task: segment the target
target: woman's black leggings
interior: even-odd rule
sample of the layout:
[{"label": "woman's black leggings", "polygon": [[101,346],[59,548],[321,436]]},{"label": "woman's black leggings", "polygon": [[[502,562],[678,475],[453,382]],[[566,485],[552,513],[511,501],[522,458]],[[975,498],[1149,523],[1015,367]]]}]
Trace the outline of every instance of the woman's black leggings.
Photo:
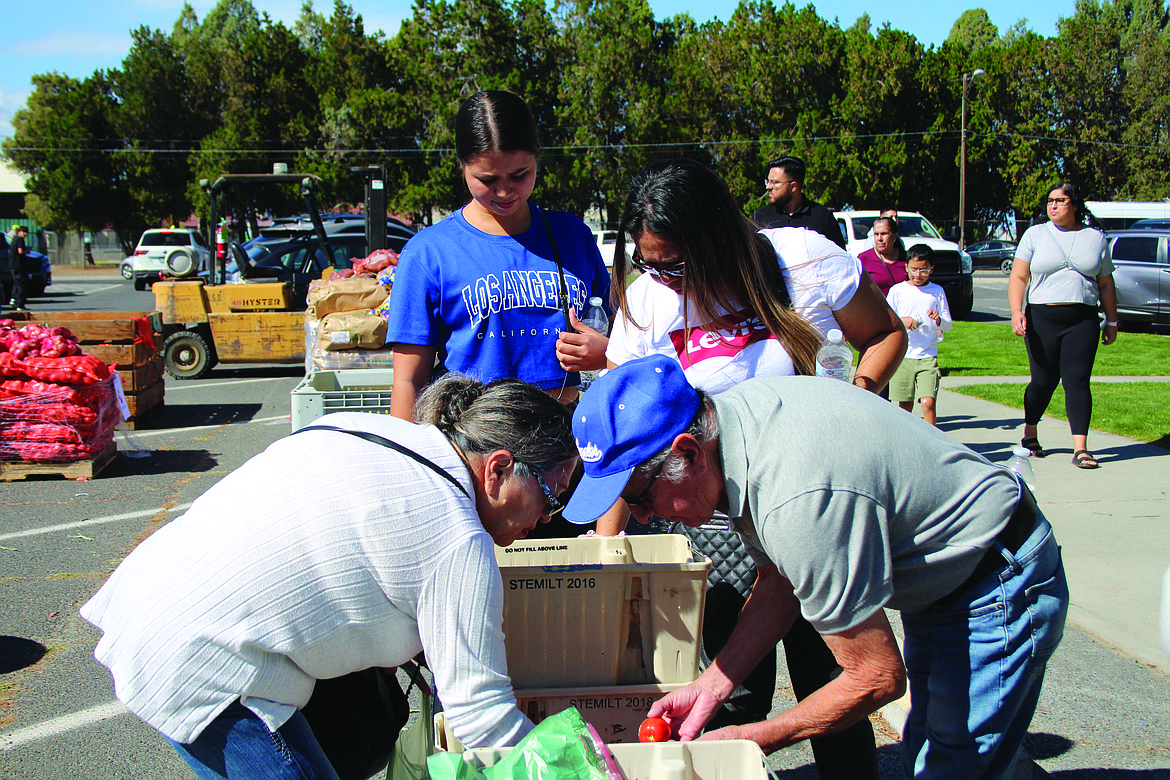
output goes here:
[{"label": "woman's black leggings", "polygon": [[1031,378],[1024,395],[1025,424],[1036,425],[1044,414],[1058,384],[1064,383],[1066,413],[1072,435],[1087,435],[1092,413],[1090,378],[1101,334],[1097,308],[1086,304],[1053,305],[1047,304],[1028,304],[1026,311],[1026,342]]}]

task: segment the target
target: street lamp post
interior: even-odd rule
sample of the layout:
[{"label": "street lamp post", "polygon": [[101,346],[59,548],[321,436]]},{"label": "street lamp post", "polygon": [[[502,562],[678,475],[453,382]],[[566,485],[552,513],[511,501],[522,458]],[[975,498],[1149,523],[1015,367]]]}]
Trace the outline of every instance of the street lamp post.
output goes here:
[{"label": "street lamp post", "polygon": [[959,243],[960,249],[965,249],[965,232],[966,150],[967,131],[966,127],[967,121],[967,96],[970,83],[975,78],[985,73],[984,69],[976,69],[972,72],[962,74],[961,128],[960,179],[959,206]]}]

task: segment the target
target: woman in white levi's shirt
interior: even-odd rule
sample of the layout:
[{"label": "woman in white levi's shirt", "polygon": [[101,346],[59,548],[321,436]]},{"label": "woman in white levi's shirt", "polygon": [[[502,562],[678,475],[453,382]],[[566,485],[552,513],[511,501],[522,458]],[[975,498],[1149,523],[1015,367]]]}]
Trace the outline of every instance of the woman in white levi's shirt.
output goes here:
[{"label": "woman in white levi's shirt", "polygon": [[[709,168],[687,159],[660,161],[644,168],[632,181],[622,217],[612,278],[616,313],[606,356],[610,367],[652,354],[663,354],[679,361],[690,384],[716,395],[756,376],[814,374],[816,354],[828,329],[839,328],[861,355],[854,384],[875,392],[886,386],[906,348],[905,330],[859,262],[820,234],[804,228],[784,227],[756,232],[725,183]],[[877,778],[876,751],[868,721],[811,742],[821,778]],[[837,665],[826,645],[806,621],[799,619],[783,642],[796,696],[802,698],[823,685]],[[765,718],[775,686],[774,657],[769,658],[750,676],[749,693],[721,724]],[[597,523],[598,534],[614,534],[626,527],[629,511],[621,502]],[[619,284],[629,274],[624,244],[628,236],[633,242],[632,262],[643,274],[627,286]],[[704,632],[704,644],[722,646],[724,639],[711,624]],[[721,609],[710,599],[707,614]]]}]

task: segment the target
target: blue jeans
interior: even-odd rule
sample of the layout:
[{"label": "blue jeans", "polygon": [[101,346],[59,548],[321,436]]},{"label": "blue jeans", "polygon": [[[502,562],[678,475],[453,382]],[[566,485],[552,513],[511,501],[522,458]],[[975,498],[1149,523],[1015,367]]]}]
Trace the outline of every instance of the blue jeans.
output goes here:
[{"label": "blue jeans", "polygon": [[905,777],[1004,780],[1011,777],[1017,751],[1021,746],[1037,704],[1047,662],[1062,639],[1069,598],[1059,547],[1049,524],[1041,515],[1031,535],[1014,555],[1005,551],[1005,567],[920,613],[903,613],[905,655],[911,699],[902,746],[902,764]]},{"label": "blue jeans", "polygon": [[254,714],[237,700],[222,713],[189,745],[167,739],[200,779],[207,780],[258,780],[262,778],[277,780],[339,780],[337,775],[299,710],[275,734]]}]

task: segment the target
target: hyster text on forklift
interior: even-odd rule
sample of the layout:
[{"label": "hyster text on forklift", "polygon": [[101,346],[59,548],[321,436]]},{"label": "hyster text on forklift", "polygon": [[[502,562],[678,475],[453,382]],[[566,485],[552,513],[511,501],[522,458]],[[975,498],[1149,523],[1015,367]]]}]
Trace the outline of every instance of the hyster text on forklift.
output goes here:
[{"label": "hyster text on forklift", "polygon": [[[172,331],[164,343],[163,354],[165,370],[176,379],[196,379],[204,376],[218,363],[301,363],[305,356],[304,306],[308,280],[320,277],[337,263],[327,239],[315,194],[320,180],[312,175],[289,173],[223,175],[211,185],[204,179],[201,184],[210,197],[210,224],[215,231],[218,198],[232,187],[261,184],[297,184],[312,222],[316,251],[305,252],[301,268],[279,271],[282,278],[274,279],[274,269],[263,269],[265,278],[253,278],[258,273],[237,243],[217,243],[215,264],[210,281],[164,279],[153,285],[156,307],[162,314],[164,330]],[[385,222],[367,219],[367,252],[385,245]],[[229,251],[237,266],[242,282],[226,283]],[[367,192],[371,190],[372,177],[381,177],[380,168],[367,168]],[[379,210],[373,213],[385,213],[384,196]],[[370,212],[380,205],[372,202]],[[381,180],[375,190],[381,193]]]}]

